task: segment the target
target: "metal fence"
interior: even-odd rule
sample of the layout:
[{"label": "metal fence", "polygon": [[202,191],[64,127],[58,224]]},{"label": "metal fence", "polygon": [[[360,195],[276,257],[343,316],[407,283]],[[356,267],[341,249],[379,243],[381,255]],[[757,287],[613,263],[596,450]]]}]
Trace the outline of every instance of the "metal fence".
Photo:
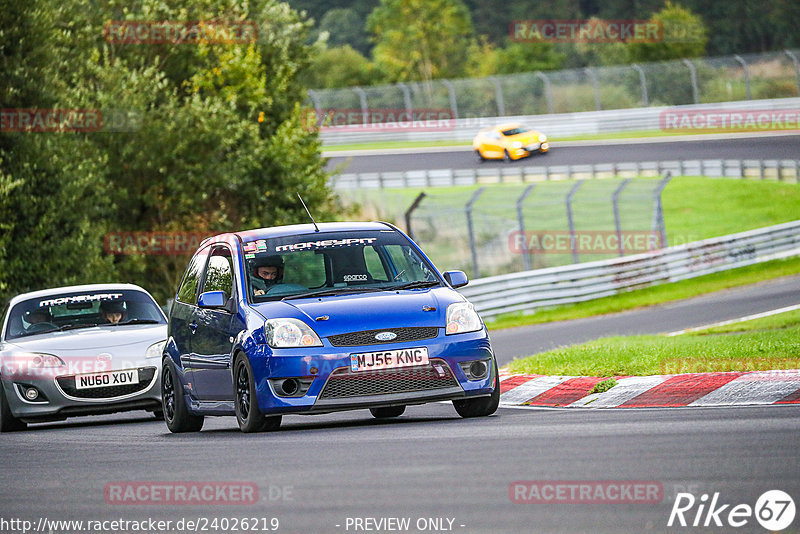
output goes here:
[{"label": "metal fence", "polygon": [[651,63],[500,75],[491,77],[453,80],[435,80],[429,83],[414,82],[377,86],[309,91],[309,105],[320,111],[327,109],[345,109],[362,110],[366,115],[372,110],[398,109],[410,111],[414,109],[446,109],[454,119],[473,117],[497,117],[581,112],[599,110],[725,102],[758,99],[769,99],[800,96],[800,49],[777,52],[710,58],[697,58]]},{"label": "metal fence", "polygon": [[521,272],[472,280],[469,285],[460,290],[485,318],[508,312],[532,312],[541,307],[579,302],[612,295],[635,288],[682,280],[770,260],[800,255],[800,220],[760,229],[684,244],[633,256],[546,269]]},{"label": "metal fence", "polygon": [[410,235],[429,251],[436,265],[465,270],[472,278],[633,254],[665,247],[667,243],[660,195],[671,176],[667,173],[662,179],[630,178],[614,178],[599,180],[551,181],[536,184],[465,188],[440,192],[433,190],[418,195],[405,214],[406,227]]},{"label": "metal fence", "polygon": [[[750,130],[792,130],[796,128],[800,97],[781,98],[727,102],[712,104],[695,104],[670,107],[666,106],[656,106],[626,109],[533,115],[521,115],[498,117],[471,117],[439,122],[434,121],[434,126],[429,126],[424,122],[418,123],[408,122],[402,123],[323,127],[319,132],[324,145],[330,146],[351,143],[366,143],[396,141],[467,141],[473,139],[479,129],[496,125],[502,122],[518,122],[530,125],[547,134],[551,139],[590,134],[653,131],[667,131],[681,133],[693,133],[738,131],[743,128],[727,130],[721,127],[707,129],[690,127],[686,128],[674,128],[665,120],[668,115],[687,117],[696,114],[725,115],[732,117],[738,114],[746,115],[750,118],[773,114],[782,115],[784,119],[765,126],[756,124]],[[359,111],[355,118],[363,116]]]},{"label": "metal fence", "polygon": [[427,188],[497,184],[514,184],[575,179],[601,179],[615,177],[659,176],[667,172],[681,176],[698,176],[744,178],[800,183],[800,160],[735,160],[709,159],[705,160],[684,160],[545,166],[494,165],[481,168],[422,170],[396,172],[348,173],[331,177],[329,186],[342,191],[403,188]]}]

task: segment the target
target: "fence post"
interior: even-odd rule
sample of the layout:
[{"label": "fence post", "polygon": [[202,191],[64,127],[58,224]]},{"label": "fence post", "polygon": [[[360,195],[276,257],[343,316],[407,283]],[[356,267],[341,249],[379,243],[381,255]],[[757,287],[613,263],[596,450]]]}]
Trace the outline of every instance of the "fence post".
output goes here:
[{"label": "fence post", "polygon": [[425,192],[421,192],[415,199],[409,208],[405,211],[406,232],[412,240],[416,240],[412,230],[411,222],[411,218],[413,211],[415,211],[423,199],[425,198],[426,194]]},{"label": "fence post", "polygon": [[788,55],[792,61],[794,66],[795,76],[798,89],[798,96],[800,96],[800,62],[795,54],[791,50],[787,49],[785,51],[786,55]]},{"label": "fence post", "polygon": [[322,110],[320,102],[319,97],[316,91],[312,90],[307,90],[308,94],[310,99],[311,99],[315,109],[317,123],[319,124],[322,118]]},{"label": "fence post", "polygon": [[531,270],[530,252],[528,248],[528,242],[525,229],[523,207],[524,202],[532,191],[535,184],[532,184],[527,187],[518,199],[516,203],[519,229],[521,235],[523,239],[523,262],[524,270]]},{"label": "fence post", "polygon": [[444,86],[448,89],[450,106],[453,114],[453,119],[458,119],[458,110],[456,97],[455,93],[455,89],[453,85],[450,81],[446,79],[442,79],[441,81]]},{"label": "fence post", "polygon": [[694,104],[699,104],[699,94],[697,82],[696,71],[694,64],[688,59],[685,58],[681,60],[688,68],[690,72],[690,76],[692,88],[693,100]]},{"label": "fence post", "polygon": [[598,111],[602,110],[599,92],[599,84],[597,78],[596,73],[593,68],[587,67],[584,69],[591,81],[593,89],[596,110]]},{"label": "fence post", "polygon": [[749,69],[747,64],[743,58],[740,55],[736,54],[732,57],[738,62],[739,62],[743,69],[745,85],[746,85],[746,99],[751,101],[752,97],[751,93],[750,80]]},{"label": "fence post", "polygon": [[555,113],[551,89],[551,83],[549,79],[540,71],[536,71],[535,76],[539,78],[543,81],[544,87],[545,98],[548,106],[548,113],[552,114]]},{"label": "fence post", "polygon": [[368,122],[368,106],[367,97],[365,92],[362,88],[358,87],[352,87],[353,91],[359,96],[362,114],[362,124],[367,126]]},{"label": "fence post", "polygon": [[632,64],[631,67],[638,72],[642,91],[642,99],[643,107],[649,107],[649,101],[646,83],[646,78],[644,70],[637,64]]},{"label": "fence post", "polygon": [[404,83],[401,82],[396,84],[403,92],[404,101],[404,105],[407,113],[411,116],[413,112],[412,111],[412,106],[410,92],[409,87]]},{"label": "fence post", "polygon": [[572,199],[580,187],[583,183],[583,180],[578,180],[569,192],[566,198],[566,207],[570,238],[570,244],[572,253],[573,263],[579,263],[579,257],[577,249],[577,240],[573,214],[572,211]]},{"label": "fence post", "polygon": [[632,179],[627,177],[615,190],[612,196],[612,201],[614,216],[616,233],[618,241],[618,248],[620,257],[624,256],[624,251],[621,226],[621,219],[619,209],[619,197],[624,189]]},{"label": "fence post", "polygon": [[485,186],[475,191],[470,199],[465,206],[465,210],[466,216],[468,233],[472,259],[473,273],[472,278],[477,278],[480,276],[474,232],[472,216],[472,209],[475,203],[486,188]]},{"label": "fence post", "polygon": [[504,100],[503,95],[502,88],[499,81],[496,77],[489,77],[489,80],[494,84],[495,90],[495,94],[496,102],[497,106],[498,116],[505,116]]},{"label": "fence post", "polygon": [[658,185],[654,193],[654,204],[655,202],[652,227],[652,231],[654,232],[658,231],[659,235],[661,249],[667,247],[667,241],[664,220],[662,198],[661,198],[663,190],[672,178],[671,174],[668,170]]}]

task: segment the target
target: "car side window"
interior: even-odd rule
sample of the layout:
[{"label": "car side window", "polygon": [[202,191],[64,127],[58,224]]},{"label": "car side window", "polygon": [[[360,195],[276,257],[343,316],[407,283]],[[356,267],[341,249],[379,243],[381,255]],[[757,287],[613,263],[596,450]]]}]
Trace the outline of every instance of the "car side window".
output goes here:
[{"label": "car side window", "polygon": [[216,247],[212,251],[206,270],[203,292],[212,291],[224,291],[228,298],[232,297],[233,285],[233,264],[231,251],[226,247]]},{"label": "car side window", "polygon": [[374,281],[388,281],[388,276],[378,253],[372,246],[364,246],[364,255],[366,267],[368,272]]},{"label": "car side window", "polygon": [[208,250],[204,249],[197,252],[190,262],[186,270],[181,284],[176,295],[176,299],[181,302],[194,305],[197,301],[197,292],[201,274],[207,255]]}]

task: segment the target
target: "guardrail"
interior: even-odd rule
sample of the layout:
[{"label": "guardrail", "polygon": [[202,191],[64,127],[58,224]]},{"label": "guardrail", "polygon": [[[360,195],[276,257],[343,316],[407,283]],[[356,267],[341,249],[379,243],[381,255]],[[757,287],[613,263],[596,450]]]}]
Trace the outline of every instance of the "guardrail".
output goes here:
[{"label": "guardrail", "polygon": [[798,183],[800,179],[800,160],[716,160],[678,160],[668,161],[545,166],[495,166],[483,168],[423,170],[395,172],[352,173],[331,177],[330,185],[337,189],[370,189],[393,188],[438,187],[508,183],[522,183],[568,179],[587,179],[617,177],[658,176],[668,172],[678,176],[701,176],[768,179]]},{"label": "guardrail", "polygon": [[509,274],[472,280],[469,285],[459,290],[485,318],[508,312],[532,312],[542,307],[580,302],[616,294],[627,290],[682,280],[775,259],[800,255],[800,220],[755,230],[675,246],[647,253],[600,261]]},{"label": "guardrail", "polygon": [[666,106],[550,114],[468,118],[449,120],[443,126],[432,128],[415,128],[413,124],[395,123],[330,127],[321,129],[320,137],[324,145],[350,144],[395,141],[428,141],[441,140],[456,141],[473,139],[479,129],[503,123],[518,122],[530,125],[552,137],[565,137],[579,135],[636,131],[658,131],[663,129],[662,114],[666,112],[689,113],[700,111],[744,112],[751,111],[775,112],[780,111],[796,112],[800,106],[800,98],[791,97],[778,99],[752,100],[709,104]]}]

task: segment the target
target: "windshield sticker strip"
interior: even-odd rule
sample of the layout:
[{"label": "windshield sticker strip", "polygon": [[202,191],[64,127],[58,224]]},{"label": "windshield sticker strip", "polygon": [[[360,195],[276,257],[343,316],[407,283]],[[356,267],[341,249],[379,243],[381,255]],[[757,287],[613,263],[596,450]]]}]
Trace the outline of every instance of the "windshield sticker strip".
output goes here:
[{"label": "windshield sticker strip", "polygon": [[121,293],[99,293],[101,294],[85,295],[81,295],[65,297],[40,301],[39,307],[52,306],[56,306],[70,303],[87,302],[110,300],[116,300],[124,295]]}]

